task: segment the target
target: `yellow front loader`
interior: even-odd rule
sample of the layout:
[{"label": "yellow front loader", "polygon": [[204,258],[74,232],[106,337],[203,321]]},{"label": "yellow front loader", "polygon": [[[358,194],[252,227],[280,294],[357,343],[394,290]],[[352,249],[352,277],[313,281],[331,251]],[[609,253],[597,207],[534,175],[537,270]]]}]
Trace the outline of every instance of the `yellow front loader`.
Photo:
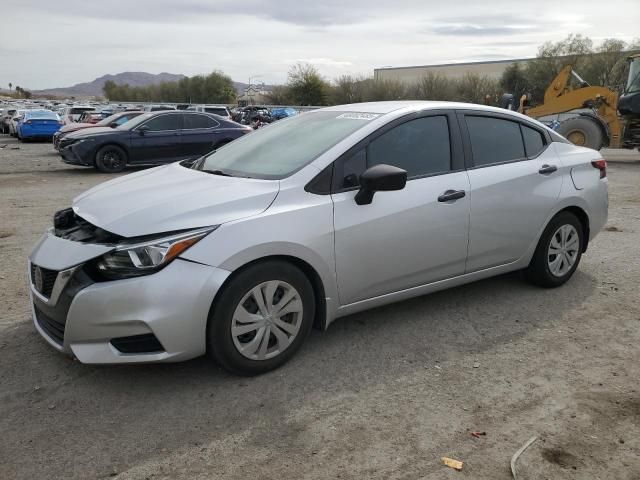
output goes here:
[{"label": "yellow front loader", "polygon": [[[598,150],[603,147],[618,148],[635,148],[640,146],[640,54],[629,57],[630,65],[629,78],[624,93],[620,99],[617,92],[605,87],[591,86],[586,82],[573,70],[571,65],[565,66],[546,89],[543,104],[529,108],[529,99],[525,93],[520,100],[519,111],[534,118],[556,115],[579,109],[589,109],[590,111],[560,122],[555,130],[573,143]],[[572,85],[572,78],[576,80],[577,86]]]}]

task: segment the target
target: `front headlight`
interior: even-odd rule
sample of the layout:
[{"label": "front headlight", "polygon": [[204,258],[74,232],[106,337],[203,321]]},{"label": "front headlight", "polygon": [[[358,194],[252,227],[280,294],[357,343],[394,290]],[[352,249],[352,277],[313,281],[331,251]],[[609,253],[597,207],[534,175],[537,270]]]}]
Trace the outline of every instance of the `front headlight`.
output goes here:
[{"label": "front headlight", "polygon": [[83,139],[80,139],[72,140],[71,144],[75,146],[76,146],[83,143],[94,142],[95,140],[91,138],[87,138]]},{"label": "front headlight", "polygon": [[98,258],[94,265],[98,273],[107,279],[119,279],[128,278],[151,274],[163,268],[183,252],[217,228],[217,226],[213,226],[142,242],[118,245],[114,250]]}]

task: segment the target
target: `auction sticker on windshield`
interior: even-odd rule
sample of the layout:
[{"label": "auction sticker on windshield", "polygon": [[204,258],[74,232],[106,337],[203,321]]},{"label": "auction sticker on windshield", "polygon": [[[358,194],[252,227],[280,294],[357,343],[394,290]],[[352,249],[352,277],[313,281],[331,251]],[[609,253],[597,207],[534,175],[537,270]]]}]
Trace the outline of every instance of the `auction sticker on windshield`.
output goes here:
[{"label": "auction sticker on windshield", "polygon": [[340,119],[345,119],[364,120],[369,121],[379,117],[379,114],[364,113],[354,112],[347,112],[349,113],[344,113],[336,117]]}]

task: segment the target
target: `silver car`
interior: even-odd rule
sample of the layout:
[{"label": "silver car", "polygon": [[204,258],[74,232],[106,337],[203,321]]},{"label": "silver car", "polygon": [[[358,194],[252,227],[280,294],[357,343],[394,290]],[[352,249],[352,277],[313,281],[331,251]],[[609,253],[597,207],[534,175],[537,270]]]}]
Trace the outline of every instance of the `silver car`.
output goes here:
[{"label": "silver car", "polygon": [[306,113],[282,121],[233,142],[193,162],[176,163],[127,175],[100,185],[75,198],[72,207],[55,214],[54,226],[42,236],[29,259],[30,290],[35,328],[55,348],[90,364],[181,361],[207,353],[224,367],[239,374],[258,374],[280,366],[298,350],[313,326],[324,330],[336,317],[516,270],[524,270],[533,284],[555,288],[570,279],[588,245],[607,220],[608,201],[606,164],[597,151],[578,147],[536,121],[516,113],[483,106],[441,102],[381,102],[338,106]]}]

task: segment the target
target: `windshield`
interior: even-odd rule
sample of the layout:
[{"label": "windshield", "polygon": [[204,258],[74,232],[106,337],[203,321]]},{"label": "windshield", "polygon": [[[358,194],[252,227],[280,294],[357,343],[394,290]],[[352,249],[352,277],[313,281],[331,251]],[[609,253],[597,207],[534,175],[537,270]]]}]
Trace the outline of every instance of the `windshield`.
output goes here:
[{"label": "windshield", "polygon": [[626,91],[627,93],[636,92],[640,91],[640,57],[638,58],[634,58],[630,65],[629,77]]},{"label": "windshield", "polygon": [[328,111],[316,111],[284,120],[248,134],[205,157],[193,167],[205,171],[213,171],[235,176],[268,179],[282,179],[292,174],[347,137],[364,126],[379,115],[350,112]]},{"label": "windshield", "polygon": [[134,128],[142,123],[146,120],[152,117],[156,116],[155,113],[146,113],[140,115],[125,123],[117,127],[117,129],[126,130],[130,130]]}]

